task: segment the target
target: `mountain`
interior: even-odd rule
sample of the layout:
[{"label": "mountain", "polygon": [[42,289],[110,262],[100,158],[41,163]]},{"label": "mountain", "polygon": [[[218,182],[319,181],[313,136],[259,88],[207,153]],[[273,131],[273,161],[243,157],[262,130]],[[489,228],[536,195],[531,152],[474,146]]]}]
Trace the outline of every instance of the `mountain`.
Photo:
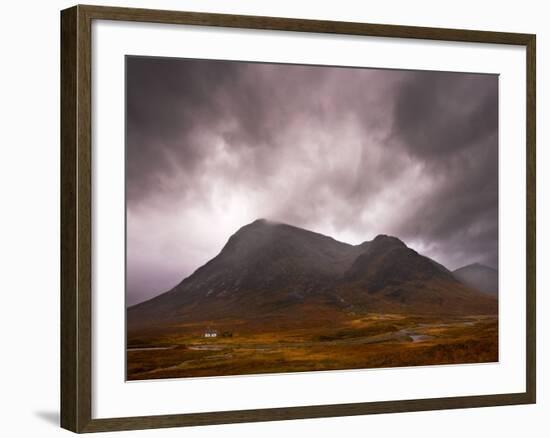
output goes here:
[{"label": "mountain", "polygon": [[474,263],[463,267],[453,271],[453,275],[460,281],[465,284],[482,292],[494,295],[498,295],[498,271],[490,267],[478,263]]},{"label": "mountain", "polygon": [[452,314],[487,314],[496,312],[496,301],[461,283],[445,267],[409,248],[399,238],[383,235],[358,245],[344,243],[327,236],[289,225],[259,219],[243,227],[231,236],[219,254],[169,291],[128,309],[127,322],[129,330],[150,326],[230,319],[248,321],[254,320],[291,321],[306,325],[310,320],[329,321],[350,314],[370,312]]},{"label": "mountain", "polygon": [[449,281],[453,280],[452,274],[445,267],[407,247],[402,241],[394,237],[379,235],[365,246],[365,251],[360,254],[354,261],[346,276],[350,280],[361,281],[369,292],[376,292],[392,285],[396,286],[414,280],[422,280],[443,279]]}]

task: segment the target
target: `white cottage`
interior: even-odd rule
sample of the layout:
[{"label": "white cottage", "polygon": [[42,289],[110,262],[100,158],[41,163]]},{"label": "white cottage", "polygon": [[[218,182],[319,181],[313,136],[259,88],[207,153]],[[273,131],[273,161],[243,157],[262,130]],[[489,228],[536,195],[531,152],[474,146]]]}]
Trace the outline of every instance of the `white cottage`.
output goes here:
[{"label": "white cottage", "polygon": [[218,331],[213,329],[208,328],[208,329],[205,330],[203,337],[206,338],[216,338],[218,335]]}]

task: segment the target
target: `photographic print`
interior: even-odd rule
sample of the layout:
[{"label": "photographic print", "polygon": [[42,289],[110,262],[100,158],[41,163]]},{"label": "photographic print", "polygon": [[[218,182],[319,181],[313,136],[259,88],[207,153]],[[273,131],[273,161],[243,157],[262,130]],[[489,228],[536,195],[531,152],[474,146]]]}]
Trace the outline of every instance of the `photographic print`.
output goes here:
[{"label": "photographic print", "polygon": [[497,362],[498,358],[498,75],[487,74],[126,56],[126,379],[134,380]]}]

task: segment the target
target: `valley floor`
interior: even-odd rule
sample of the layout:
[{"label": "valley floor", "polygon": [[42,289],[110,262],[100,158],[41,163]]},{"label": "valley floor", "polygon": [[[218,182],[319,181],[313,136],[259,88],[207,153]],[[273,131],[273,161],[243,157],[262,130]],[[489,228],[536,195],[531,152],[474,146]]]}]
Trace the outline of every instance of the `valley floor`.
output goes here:
[{"label": "valley floor", "polygon": [[359,316],[325,325],[302,328],[264,324],[260,320],[251,325],[238,321],[224,321],[219,324],[219,335],[216,339],[200,337],[206,328],[205,324],[188,324],[183,327],[172,327],[153,335],[135,334],[129,336],[127,354],[127,379],[132,380],[293,372],[390,367],[498,362],[498,320],[496,316],[477,316],[444,318],[387,314],[372,314]]}]

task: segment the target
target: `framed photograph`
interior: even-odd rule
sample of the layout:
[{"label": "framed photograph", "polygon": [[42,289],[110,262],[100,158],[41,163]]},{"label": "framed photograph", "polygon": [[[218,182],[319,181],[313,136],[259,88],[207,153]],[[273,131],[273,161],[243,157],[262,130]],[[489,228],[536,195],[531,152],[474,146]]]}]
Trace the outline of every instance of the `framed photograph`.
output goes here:
[{"label": "framed photograph", "polygon": [[89,6],[76,6],[61,12],[61,304],[61,423],[76,433],[535,403],[535,35],[511,33]]}]

